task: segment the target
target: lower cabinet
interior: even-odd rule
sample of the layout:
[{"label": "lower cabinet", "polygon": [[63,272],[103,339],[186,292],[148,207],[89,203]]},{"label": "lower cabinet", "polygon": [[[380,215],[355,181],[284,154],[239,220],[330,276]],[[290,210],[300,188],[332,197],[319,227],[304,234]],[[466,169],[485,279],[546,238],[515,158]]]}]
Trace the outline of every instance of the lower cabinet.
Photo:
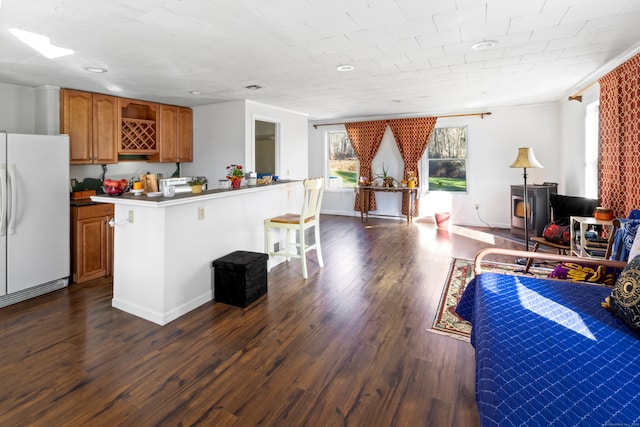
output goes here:
[{"label": "lower cabinet", "polygon": [[111,275],[113,268],[113,228],[109,226],[109,221],[114,217],[114,204],[95,204],[84,206],[75,206],[71,208],[72,254],[72,260],[73,282],[80,283],[94,279]]}]

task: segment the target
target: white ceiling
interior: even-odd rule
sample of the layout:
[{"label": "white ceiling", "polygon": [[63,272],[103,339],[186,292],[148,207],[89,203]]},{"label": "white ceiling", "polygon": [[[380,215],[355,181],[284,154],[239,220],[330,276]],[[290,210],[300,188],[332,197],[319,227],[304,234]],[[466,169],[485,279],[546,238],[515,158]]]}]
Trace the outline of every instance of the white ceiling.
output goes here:
[{"label": "white ceiling", "polygon": [[[636,51],[640,44],[640,0],[131,0],[0,0],[0,82],[29,86],[54,85],[186,106],[194,106],[239,99],[248,99],[308,114],[311,120],[398,114],[404,115],[457,113],[510,105],[555,102],[597,79]],[[75,50],[74,55],[51,60],[44,58],[6,31],[12,27],[47,35],[55,45]],[[471,45],[484,39],[499,41],[498,47],[484,51],[471,50]],[[105,74],[91,74],[83,69],[86,65],[108,68]],[[336,65],[353,64],[355,71],[337,72]],[[244,87],[255,84],[264,87],[251,92]],[[197,97],[188,91],[201,91]]]}]

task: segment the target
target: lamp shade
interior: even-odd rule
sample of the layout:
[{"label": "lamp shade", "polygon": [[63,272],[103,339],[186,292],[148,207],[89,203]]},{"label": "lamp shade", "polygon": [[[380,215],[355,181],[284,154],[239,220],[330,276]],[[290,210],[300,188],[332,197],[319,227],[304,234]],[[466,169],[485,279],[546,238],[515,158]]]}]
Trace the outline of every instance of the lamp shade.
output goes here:
[{"label": "lamp shade", "polygon": [[513,168],[544,168],[536,159],[534,155],[531,147],[519,147],[518,150],[518,154],[516,159],[510,167]]}]

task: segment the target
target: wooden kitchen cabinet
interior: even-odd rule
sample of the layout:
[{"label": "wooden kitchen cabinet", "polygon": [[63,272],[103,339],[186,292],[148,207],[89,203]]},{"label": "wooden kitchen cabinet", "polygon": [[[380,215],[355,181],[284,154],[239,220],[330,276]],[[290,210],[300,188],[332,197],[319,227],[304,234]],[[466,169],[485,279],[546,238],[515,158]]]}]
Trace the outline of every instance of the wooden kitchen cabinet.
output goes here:
[{"label": "wooden kitchen cabinet", "polygon": [[72,244],[72,259],[73,281],[79,283],[98,278],[112,275],[113,269],[113,228],[109,226],[109,221],[114,217],[114,204],[95,204],[84,206],[73,206],[71,218]]},{"label": "wooden kitchen cabinet", "polygon": [[61,89],[60,94],[61,107],[60,133],[70,135],[70,164],[112,164],[117,163],[117,137],[119,133],[118,118],[117,113],[118,97],[68,89]]},{"label": "wooden kitchen cabinet", "polygon": [[121,132],[119,133],[118,154],[150,155],[158,154],[158,112],[159,104],[138,100],[118,98],[119,107],[118,109],[119,123],[121,127]]},{"label": "wooden kitchen cabinet", "polygon": [[149,162],[193,162],[192,124],[192,110],[189,108],[158,104],[158,111],[159,116],[158,123],[158,154],[149,156]]}]

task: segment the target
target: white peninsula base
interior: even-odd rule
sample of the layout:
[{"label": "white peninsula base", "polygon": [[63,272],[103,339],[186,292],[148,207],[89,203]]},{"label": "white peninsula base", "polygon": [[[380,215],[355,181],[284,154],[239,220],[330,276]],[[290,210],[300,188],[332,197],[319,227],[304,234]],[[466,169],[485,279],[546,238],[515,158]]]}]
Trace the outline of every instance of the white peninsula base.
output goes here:
[{"label": "white peninsula base", "polygon": [[[128,193],[120,197],[92,196],[93,201],[115,204],[115,218],[113,292],[112,306],[160,325],[164,325],[213,299],[211,262],[237,249],[264,253],[264,219],[288,212],[298,212],[302,203],[303,189],[301,180],[256,187],[245,187],[235,190],[216,190],[204,192],[199,195],[179,194],[171,198],[150,198],[145,195],[135,196]],[[282,262],[281,258],[270,262]]]}]

